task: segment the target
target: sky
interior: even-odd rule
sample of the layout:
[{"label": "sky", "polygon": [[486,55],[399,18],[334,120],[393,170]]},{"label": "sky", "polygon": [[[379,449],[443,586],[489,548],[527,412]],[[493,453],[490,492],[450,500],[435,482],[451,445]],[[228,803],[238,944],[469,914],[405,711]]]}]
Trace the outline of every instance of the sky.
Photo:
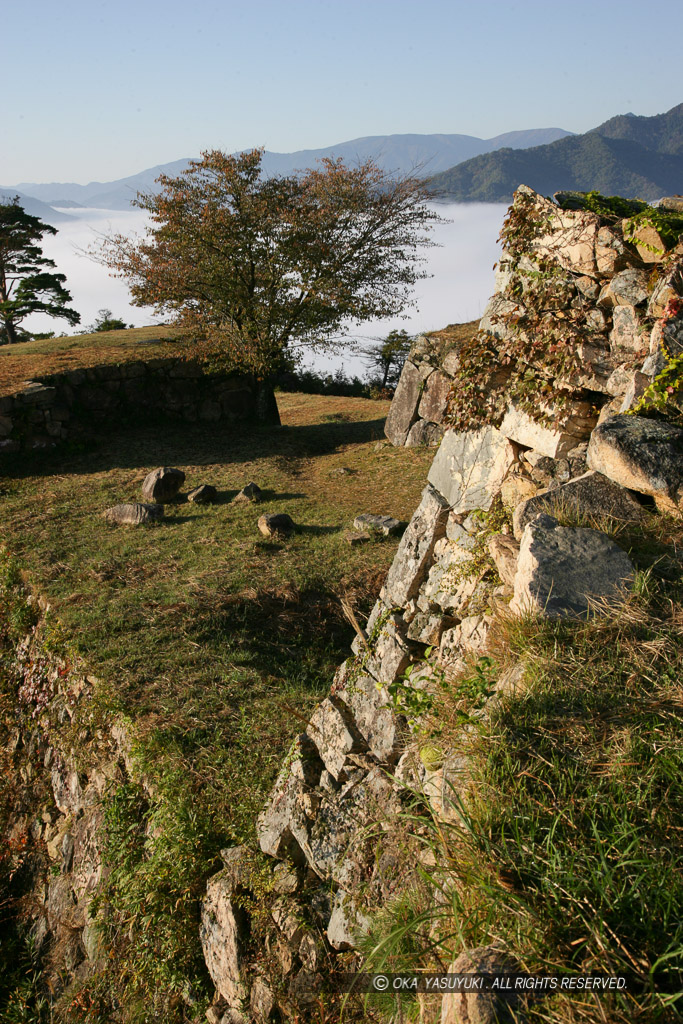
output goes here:
[{"label": "sky", "polygon": [[577,0],[569,7],[544,0],[527,0],[473,3],[469,0],[254,0],[196,0],[191,6],[184,0],[35,0],[30,5],[5,4],[2,18],[4,95],[0,183],[111,180],[212,148],[234,151],[261,145],[278,152],[321,147],[367,135],[401,133],[462,133],[487,138],[506,131],[553,126],[580,133],[621,112],[653,116],[683,101],[680,62],[666,57],[666,40],[679,37],[683,28],[683,4],[678,0],[659,0],[654,22],[634,0]]}]

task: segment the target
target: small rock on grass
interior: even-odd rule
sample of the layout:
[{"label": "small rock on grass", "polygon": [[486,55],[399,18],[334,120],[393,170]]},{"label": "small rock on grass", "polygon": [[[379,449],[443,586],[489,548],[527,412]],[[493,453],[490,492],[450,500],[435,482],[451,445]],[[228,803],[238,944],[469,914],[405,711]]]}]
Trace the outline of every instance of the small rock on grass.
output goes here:
[{"label": "small rock on grass", "polygon": [[106,520],[115,524],[124,525],[137,525],[148,522],[157,521],[163,517],[163,506],[159,504],[125,503],[107,509],[103,514]]},{"label": "small rock on grass", "polygon": [[217,499],[217,490],[213,485],[203,484],[197,487],[188,493],[187,498],[188,501],[202,504],[214,503]]},{"label": "small rock on grass", "polygon": [[185,479],[184,471],[168,467],[160,467],[148,474],[142,485],[142,495],[146,502],[158,502],[163,503],[176,497]]},{"label": "small rock on grass", "polygon": [[387,515],[379,515],[367,513],[363,513],[356,517],[353,524],[355,530],[361,531],[370,530],[380,533],[386,536],[391,536],[399,534],[403,528],[403,524],[399,521]]},{"label": "small rock on grass", "polygon": [[350,546],[357,546],[370,541],[372,539],[370,533],[367,531],[349,531],[344,532],[344,538]]},{"label": "small rock on grass", "polygon": [[252,481],[247,484],[232,500],[235,502],[247,502],[256,503],[262,501],[262,491],[258,485]]},{"label": "small rock on grass", "polygon": [[295,524],[289,515],[285,513],[275,513],[261,516],[258,521],[258,528],[263,535],[267,537],[279,536],[280,537],[287,537],[291,535],[295,528]]}]

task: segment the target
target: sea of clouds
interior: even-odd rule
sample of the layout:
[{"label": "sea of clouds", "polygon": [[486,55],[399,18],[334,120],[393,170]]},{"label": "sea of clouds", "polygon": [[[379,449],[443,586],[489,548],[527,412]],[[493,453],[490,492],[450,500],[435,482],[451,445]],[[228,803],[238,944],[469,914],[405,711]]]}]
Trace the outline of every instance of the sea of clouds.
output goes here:
[{"label": "sea of clouds", "polygon": [[[405,316],[367,322],[350,330],[349,340],[359,345],[384,337],[393,328],[404,328],[410,335],[480,318],[494,287],[493,266],[500,254],[498,238],[507,206],[500,204],[455,204],[435,207],[448,222],[435,225],[430,237],[438,245],[420,250],[426,261],[421,267],[431,276],[417,283],[414,293],[415,305],[406,310]],[[81,315],[81,329],[94,322],[100,309],[110,309],[114,316],[136,326],[146,326],[161,323],[151,309],[131,306],[129,292],[124,280],[111,276],[109,271],[84,253],[109,233],[144,234],[147,217],[145,211],[133,210],[125,212],[91,209],[68,209],[73,220],[60,223],[57,236],[44,236],[43,252],[56,263],[58,271],[67,275],[66,285],[73,297],[72,305]],[[304,362],[324,372],[333,372],[340,366],[349,374],[364,374],[363,358],[350,352],[346,356],[308,355]],[[31,330],[72,333],[66,322],[35,314],[22,325]]]}]

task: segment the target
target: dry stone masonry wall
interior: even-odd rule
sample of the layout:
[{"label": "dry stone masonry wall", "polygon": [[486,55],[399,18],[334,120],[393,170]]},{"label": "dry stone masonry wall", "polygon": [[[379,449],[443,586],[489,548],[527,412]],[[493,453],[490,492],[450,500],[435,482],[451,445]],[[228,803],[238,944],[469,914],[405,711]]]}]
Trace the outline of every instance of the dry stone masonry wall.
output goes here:
[{"label": "dry stone masonry wall", "polygon": [[151,416],[166,416],[187,422],[226,423],[243,420],[253,415],[255,407],[255,384],[251,378],[238,376],[205,376],[198,365],[175,357],[71,370],[36,381],[30,381],[17,393],[0,397],[0,452],[14,452],[29,448],[48,448],[61,441],[86,437],[112,422],[142,422]]},{"label": "dry stone masonry wall", "polygon": [[[329,695],[294,742],[257,826],[261,850],[273,859],[273,876],[280,895],[266,944],[274,953],[269,962],[250,960],[238,893],[249,877],[239,870],[240,850],[226,851],[226,868],[210,882],[203,913],[202,944],[217,994],[208,1018],[217,1023],[284,1020],[305,1009],[324,973],[334,969],[334,955],[355,947],[368,922],[365,907],[392,898],[396,874],[389,836],[407,790],[420,789],[434,816],[456,821],[455,796],[468,799],[467,739],[429,766],[416,755],[410,719],[440,673],[455,679],[470,658],[483,654],[495,613],[583,618],[624,599],[635,578],[631,560],[612,538],[588,526],[561,526],[557,513],[637,522],[647,504],[679,512],[683,507],[683,429],[631,414],[641,395],[683,345],[683,246],[653,260],[652,248],[626,239],[623,227],[583,209],[566,210],[522,186],[516,196],[509,224],[532,226],[524,235],[509,231],[492,298],[478,329],[445,349],[433,335],[420,339],[404,369],[385,429],[393,444],[439,443],[420,504],[406,530],[364,633],[353,643],[353,654],[337,671]],[[489,1020],[501,1007],[465,1006],[447,995],[430,1020],[454,1023],[475,1018]],[[455,950],[455,971],[465,962],[496,964],[496,950]],[[523,683],[521,662],[498,680],[491,702]],[[489,352],[492,361],[476,379],[466,373],[473,343]],[[462,430],[459,406],[471,407],[471,393],[483,414]],[[427,646],[436,652],[424,662]],[[216,953],[230,949],[227,961]]]}]

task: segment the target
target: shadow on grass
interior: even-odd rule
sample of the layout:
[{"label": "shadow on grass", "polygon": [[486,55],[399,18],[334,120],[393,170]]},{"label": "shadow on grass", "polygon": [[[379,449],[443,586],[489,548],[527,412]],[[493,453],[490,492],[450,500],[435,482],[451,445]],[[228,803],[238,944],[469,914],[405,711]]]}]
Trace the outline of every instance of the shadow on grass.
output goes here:
[{"label": "shadow on grass", "polygon": [[52,449],[23,452],[0,456],[0,475],[15,478],[37,475],[52,475],[56,473],[87,474],[106,471],[115,468],[131,468],[168,465],[172,466],[229,464],[274,457],[286,468],[295,470],[300,459],[330,454],[348,445],[367,443],[383,436],[384,418],[352,422],[330,422],[274,428],[252,423],[232,424],[210,429],[206,425],[196,424],[191,425],[170,421],[126,427],[84,442],[67,442]]}]

